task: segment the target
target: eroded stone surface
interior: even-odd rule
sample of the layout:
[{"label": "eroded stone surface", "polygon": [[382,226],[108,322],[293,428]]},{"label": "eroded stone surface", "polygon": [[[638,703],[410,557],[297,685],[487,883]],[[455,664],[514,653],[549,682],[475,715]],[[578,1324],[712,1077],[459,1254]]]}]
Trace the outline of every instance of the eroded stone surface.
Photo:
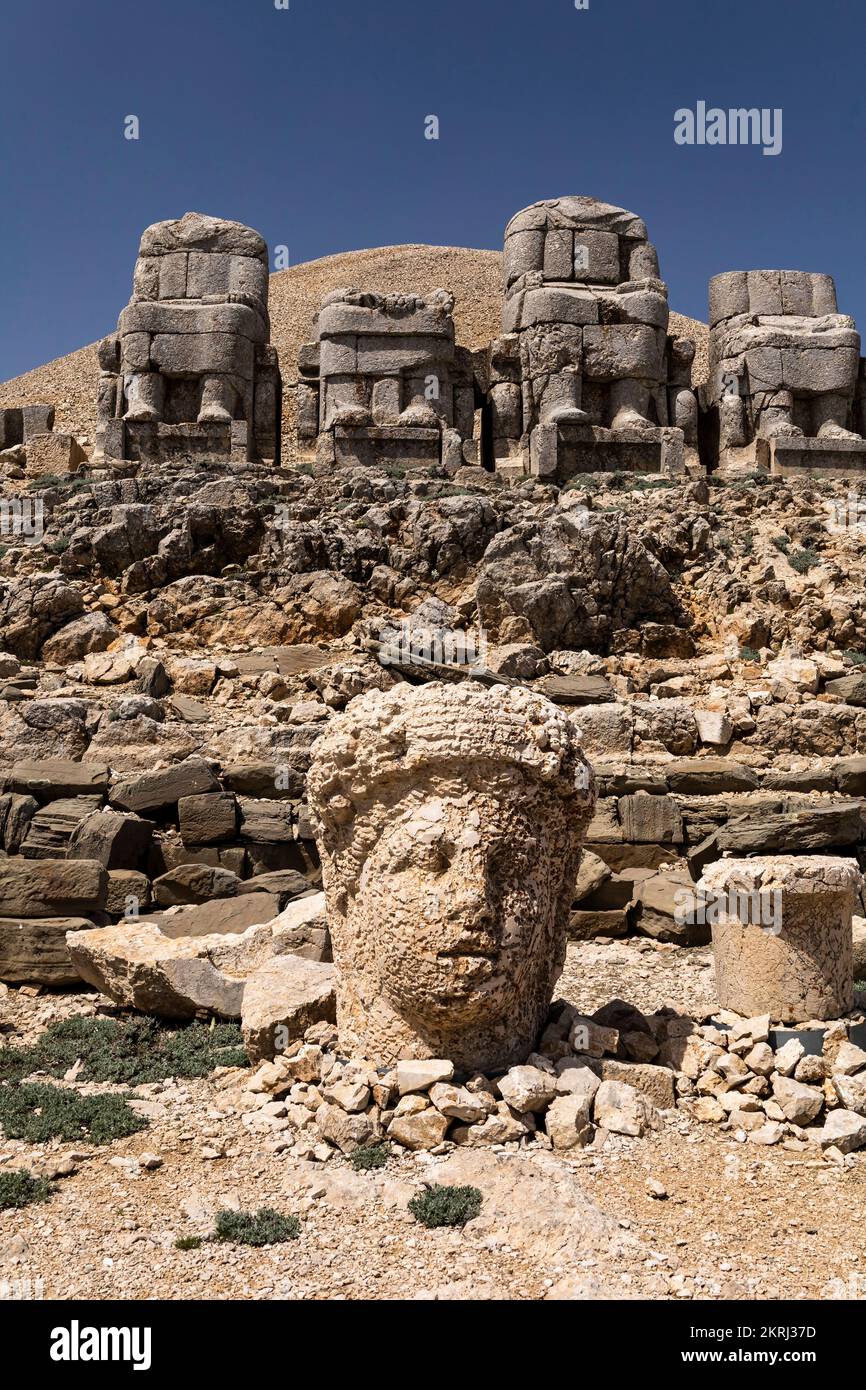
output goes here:
[{"label": "eroded stone surface", "polygon": [[583,835],[594,805],[596,788],[572,719],[542,698],[520,689],[486,690],[472,682],[458,687],[434,684],[359,696],[316,743],[308,785],[314,825],[320,848],[338,982],[338,1026],[345,1051],[381,1064],[412,1057],[449,1057],[458,1067],[476,1069],[525,1061],[540,1030],[564,959],[566,926]]},{"label": "eroded stone surface", "polygon": [[786,1022],[838,1018],[853,1007],[852,912],[862,879],[856,861],[826,856],[779,856],[763,858],[721,860],[707,867],[697,889],[714,907],[712,927],[719,1005],[747,1016],[765,1013]]}]

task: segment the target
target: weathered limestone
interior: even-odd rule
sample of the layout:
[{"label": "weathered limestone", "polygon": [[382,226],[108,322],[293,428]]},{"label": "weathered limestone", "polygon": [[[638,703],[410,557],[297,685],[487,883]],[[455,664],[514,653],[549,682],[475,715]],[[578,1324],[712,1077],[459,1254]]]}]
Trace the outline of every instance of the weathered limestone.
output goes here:
[{"label": "weathered limestone", "polygon": [[784,1022],[839,1018],[853,1007],[852,912],[863,880],[856,861],[829,856],[784,856],[722,860],[707,866],[696,890],[707,901],[707,915],[712,924],[719,1006],[749,1017],[764,1014]]},{"label": "weathered limestone", "polygon": [[320,1021],[334,1022],[335,1015],[334,969],[332,965],[292,955],[279,955],[249,975],[243,995],[241,1019],[245,1047],[252,1063],[273,1058],[290,1042],[302,1037],[307,1028]]},{"label": "weathered limestone", "polygon": [[182,219],[154,224],[142,234],[130,305],[121,313],[117,332],[104,339],[99,348],[100,368],[96,454],[110,460],[162,459],[181,454],[208,454],[243,460],[258,458],[279,460],[280,379],[275,349],[269,343],[267,246],[259,234],[242,224],[188,212]]},{"label": "weathered limestone", "polygon": [[301,348],[297,397],[298,434],[302,444],[316,442],[316,459],[323,468],[344,464],[391,464],[403,467],[443,463],[454,472],[463,464],[479,462],[475,430],[476,391],[471,353],[455,345],[452,295],[437,289],[429,297],[368,293],[355,289],[341,289],[326,297],[318,317],[318,341]]},{"label": "weathered limestone", "polygon": [[581,750],[577,727],[564,712],[527,690],[433,683],[359,695],[316,742],[308,785],[313,825],[320,849],[337,978],[337,1015],[341,1048],[381,1066],[409,1058],[449,1058],[458,1068],[481,1069],[523,1062],[534,1046],[564,960],[567,922],[582,840],[595,803],[595,781]]},{"label": "weathered limestone", "polygon": [[300,930],[305,923],[322,924],[324,901],[322,893],[300,901],[279,916],[269,917],[274,905],[270,894],[252,894],[232,903],[222,923],[218,921],[223,904],[210,904],[94,930],[70,931],[66,939],[72,963],[81,977],[121,1005],[171,1018],[188,1018],[200,1013],[211,1013],[239,1019],[247,980],[255,971],[281,957],[294,955]]},{"label": "weathered limestone", "polygon": [[542,201],[517,214],[506,227],[503,335],[492,346],[490,381],[493,452],[499,470],[509,473],[527,472],[562,483],[576,473],[607,470],[682,473],[697,462],[697,401],[691,389],[692,345],[669,339],[667,290],[659,275],[658,258],[643,221],[631,212],[582,196]]},{"label": "weathered limestone", "polygon": [[17,448],[23,460],[26,474],[29,478],[60,476],[75,471],[86,456],[74,435],[54,431],[55,405],[39,403],[17,408],[0,408],[0,453]]},{"label": "weathered limestone", "polygon": [[834,282],[829,275],[774,269],[719,274],[710,280],[709,382],[704,395],[718,429],[719,466],[728,473],[766,467],[779,476],[807,475],[814,469],[833,477],[866,468],[866,441],[853,430],[861,342],[852,317],[838,314]]}]

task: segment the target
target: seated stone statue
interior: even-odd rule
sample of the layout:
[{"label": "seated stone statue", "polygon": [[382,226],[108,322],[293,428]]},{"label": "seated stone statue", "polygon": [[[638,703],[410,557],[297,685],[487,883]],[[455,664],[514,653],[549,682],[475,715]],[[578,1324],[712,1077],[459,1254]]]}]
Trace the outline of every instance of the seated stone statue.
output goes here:
[{"label": "seated stone statue", "polygon": [[[505,297],[503,311],[503,337],[494,344],[491,363],[492,425],[496,458],[525,453],[536,428],[586,425],[581,441],[585,453],[616,438],[672,443],[658,432],[671,425],[688,429],[687,445],[696,448],[696,405],[688,405],[690,363],[684,383],[678,358],[674,372],[679,391],[672,421],[668,385],[671,351],[667,333],[669,314],[666,285],[660,280],[657,254],[642,220],[632,213],[582,195],[540,202],[516,215],[506,229],[504,256]],[[544,436],[536,436],[531,454],[538,452]],[[587,458],[578,471],[589,470],[594,460]],[[638,457],[631,464],[623,454],[624,466],[640,466]],[[684,437],[680,433],[678,444],[681,463]],[[588,427],[610,433],[591,435]],[[595,468],[607,467],[599,455]]]},{"label": "seated stone statue", "polygon": [[849,428],[858,376],[860,340],[853,318],[838,313],[834,283],[829,275],[789,271],[768,270],[723,273],[710,280],[709,396],[718,411],[720,463],[725,464],[758,462],[755,441],[822,441],[827,445],[863,440]]},{"label": "seated stone statue", "polygon": [[356,697],[315,744],[307,788],[320,852],[337,975],[338,1028],[345,1053],[385,1066],[404,1058],[443,1057],[462,1069],[489,1069],[523,1061],[535,1045],[564,962],[567,923],[583,837],[595,804],[595,784],[571,718],[539,695],[521,689],[432,683],[417,688],[406,684]]},{"label": "seated stone statue", "polygon": [[427,296],[377,293],[342,288],[326,296],[317,320],[318,342],[302,347],[299,359],[298,426],[300,440],[317,440],[317,457],[322,464],[351,462],[452,463],[477,462],[473,444],[476,402],[471,354],[455,345],[454,298],[442,288]]},{"label": "seated stone statue", "polygon": [[275,351],[269,347],[268,287],[269,279],[267,246],[258,233],[240,224],[189,212],[181,220],[156,223],[144,231],[135,268],[132,300],[120,315],[117,333],[103,340],[99,352],[101,368],[99,416],[104,441],[110,421],[121,419],[125,425],[214,425],[230,427],[236,422],[245,422],[249,456],[275,457],[278,399]]}]

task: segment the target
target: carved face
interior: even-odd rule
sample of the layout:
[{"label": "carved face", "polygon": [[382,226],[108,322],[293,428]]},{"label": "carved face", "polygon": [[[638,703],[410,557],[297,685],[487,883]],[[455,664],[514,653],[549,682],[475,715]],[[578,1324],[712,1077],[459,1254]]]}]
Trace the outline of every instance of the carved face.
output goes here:
[{"label": "carved face", "polygon": [[333,940],[338,963],[344,942],[365,973],[367,986],[383,996],[395,1011],[441,1033],[471,1026],[482,1028],[508,1018],[540,990],[549,989],[561,966],[561,927],[558,923],[566,834],[564,807],[548,797],[541,803],[535,790],[517,773],[496,787],[420,778],[417,786],[389,808],[382,829],[366,859],[354,894],[346,903],[346,919]]}]

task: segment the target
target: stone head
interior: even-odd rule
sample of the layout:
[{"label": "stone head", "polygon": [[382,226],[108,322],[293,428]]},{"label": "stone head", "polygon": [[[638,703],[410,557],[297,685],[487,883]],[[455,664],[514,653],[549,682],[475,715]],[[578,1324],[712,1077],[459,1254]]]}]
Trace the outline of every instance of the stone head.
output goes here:
[{"label": "stone head", "polygon": [[595,802],[594,782],[572,720],[543,698],[526,690],[463,685],[401,686],[357,697],[316,744],[308,785],[323,870],[338,981],[338,1019],[342,1046],[378,1064],[409,1056],[447,1056],[466,1069],[509,1063],[531,1051],[564,961],[565,932],[583,835]]}]

